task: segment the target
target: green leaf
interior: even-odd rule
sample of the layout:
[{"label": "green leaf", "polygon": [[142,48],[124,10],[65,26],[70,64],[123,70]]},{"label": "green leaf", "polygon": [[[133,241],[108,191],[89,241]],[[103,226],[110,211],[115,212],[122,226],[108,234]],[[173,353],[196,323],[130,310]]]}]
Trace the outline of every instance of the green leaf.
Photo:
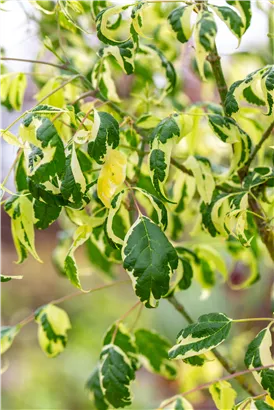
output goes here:
[{"label": "green leaf", "polygon": [[105,156],[107,152],[107,148],[111,146],[114,150],[119,144],[119,125],[117,121],[113,116],[106,112],[97,112],[97,110],[94,110],[94,124],[92,130],[92,141],[88,145],[88,152],[91,157],[95,159],[98,164],[103,164]]},{"label": "green leaf", "polygon": [[[137,348],[135,340],[132,334],[128,330],[126,326],[122,323],[116,322],[109,328],[104,338],[103,343],[104,346],[108,345],[112,343],[120,348],[127,356],[131,363],[131,365],[136,371],[139,366],[139,362],[137,354]],[[115,337],[113,340],[114,334],[115,332]]]},{"label": "green leaf", "polygon": [[35,227],[38,229],[45,229],[53,223],[59,216],[62,208],[58,206],[54,205],[47,204],[43,202],[37,201],[39,200],[34,200],[34,205],[33,205],[35,220]]},{"label": "green leaf", "polygon": [[68,316],[66,312],[62,309],[52,304],[48,304],[43,306],[36,310],[35,315],[35,319],[38,324],[38,338],[41,348],[48,357],[55,357],[63,351],[67,344],[67,332],[71,327],[70,321]]},{"label": "green leaf", "polygon": [[64,145],[53,124],[48,118],[43,118],[32,113],[26,116],[23,122],[20,126],[19,132],[22,140],[31,144],[31,152],[28,159],[28,168],[29,188],[33,196],[37,199],[47,203],[64,204],[64,200],[61,196],[59,186],[65,170],[65,158]]},{"label": "green leaf", "polygon": [[148,218],[140,214],[138,218],[128,232],[124,240],[124,244],[122,250],[123,265],[129,274],[136,294],[147,308],[157,307],[157,301],[167,293],[169,289],[169,282],[173,272],[177,268],[178,262],[178,257],[175,250],[159,227]]},{"label": "green leaf", "polygon": [[107,410],[109,407],[104,398],[104,396],[100,383],[99,373],[99,369],[97,368],[96,368],[91,375],[88,380],[86,384],[86,388],[88,391],[89,395],[89,399],[93,401],[97,410]]},{"label": "green leaf", "polygon": [[133,73],[135,69],[135,65],[134,61],[135,55],[135,48],[134,44],[130,39],[118,45],[113,45],[103,48],[99,50],[99,55],[104,61],[106,57],[110,56],[114,57],[116,61],[125,74],[129,75]]},{"label": "green leaf", "polygon": [[228,336],[231,326],[232,320],[222,313],[211,313],[200,316],[197,323],[192,324],[181,330],[177,337],[177,344],[170,349],[169,354],[169,358],[179,360],[194,356],[200,355],[211,350],[223,342]]},{"label": "green leaf", "polygon": [[205,203],[210,203],[212,198],[213,192],[215,188],[215,182],[212,173],[211,169],[211,165],[208,159],[200,157],[189,156],[187,160],[184,162],[184,166],[192,171],[196,182],[196,186],[199,193],[201,197]]},{"label": "green leaf", "polygon": [[23,102],[25,90],[27,86],[27,84],[26,75],[22,73],[18,73],[11,81],[8,95],[10,105],[16,110],[19,111],[21,110]]},{"label": "green leaf", "polygon": [[135,371],[128,357],[121,348],[112,344],[104,346],[100,356],[100,360],[99,375],[101,388],[103,392],[105,400],[114,408],[122,408],[130,405],[132,400],[129,388],[132,380],[135,378]]},{"label": "green leaf", "polygon": [[268,186],[272,187],[274,182],[274,170],[270,167],[255,167],[253,171],[249,171],[248,175],[244,178],[243,184],[243,188],[249,190],[255,187],[260,185],[265,184]]},{"label": "green leaf", "polygon": [[102,10],[97,14],[96,19],[96,23],[97,35],[99,39],[100,40],[104,43],[116,46],[115,45],[123,43],[123,41],[116,40],[113,36],[113,30],[111,30],[108,21],[110,18],[122,12],[127,9],[131,5],[126,5],[122,6],[119,5],[115,6],[108,7]]},{"label": "green leaf", "polygon": [[8,199],[5,204],[5,211],[10,215],[11,219],[11,229],[15,247],[18,255],[18,259],[17,263],[22,263],[27,256],[27,252],[31,253],[34,258],[38,261],[42,263],[42,262],[37,253],[35,248],[34,237],[34,215],[32,203],[27,196],[13,196]]},{"label": "green leaf", "polygon": [[15,337],[18,333],[20,330],[20,326],[2,326],[1,329],[1,355],[7,351],[11,346],[13,342]]},{"label": "green leaf", "polygon": [[64,266],[65,271],[67,276],[73,285],[82,290],[82,288],[79,277],[78,269],[74,255],[77,248],[87,241],[91,234],[92,226],[88,225],[80,225],[76,230],[73,238],[73,242],[66,256]]},{"label": "green leaf", "polygon": [[204,65],[206,58],[210,52],[214,51],[215,47],[215,39],[217,32],[217,27],[212,13],[208,11],[199,12],[198,17],[196,23],[194,27],[194,32],[196,55],[196,59],[199,72],[202,80],[205,80]]},{"label": "green leaf", "polygon": [[94,65],[91,78],[94,89],[98,88],[105,99],[115,102],[120,102],[120,99],[117,93],[116,87],[111,75],[111,71],[109,63],[106,59],[101,59]]},{"label": "green leaf", "polygon": [[209,115],[208,118],[209,124],[215,134],[224,142],[229,143],[233,145],[232,154],[231,165],[229,170],[222,179],[226,179],[233,173],[245,164],[248,160],[251,152],[252,144],[251,140],[248,134],[240,128],[236,121],[231,118],[222,116],[217,114]]},{"label": "green leaf", "polygon": [[14,279],[22,279],[23,277],[22,275],[18,276],[13,276],[15,275],[11,276],[3,275],[1,273],[0,277],[1,275],[1,282],[7,282]]},{"label": "green leaf", "polygon": [[136,347],[137,345],[138,353],[141,362],[149,371],[160,375],[168,379],[175,379],[177,375],[177,370],[173,363],[171,363],[168,357],[168,349],[171,347],[170,342],[165,339],[157,333],[157,332],[145,329],[138,329],[135,333]]},{"label": "green leaf", "polygon": [[151,144],[151,150],[149,156],[149,168],[151,180],[154,187],[157,192],[162,199],[169,201],[166,197],[164,190],[164,185],[168,177],[171,154],[173,148],[175,144],[180,136],[180,129],[176,121],[173,117],[168,117],[161,121],[153,131],[150,136]]},{"label": "green leaf", "polygon": [[85,203],[85,195],[87,188],[86,181],[80,166],[78,158],[76,153],[75,144],[72,144],[70,152],[66,159],[66,164],[65,171],[61,186],[61,191],[63,198],[67,201],[69,206],[77,208],[81,208]]},{"label": "green leaf", "polygon": [[15,171],[15,183],[17,191],[20,192],[26,190],[28,190],[27,169],[27,163],[25,155],[23,151],[22,151],[16,164]]},{"label": "green leaf", "polygon": [[155,196],[151,194],[145,190],[137,187],[133,188],[148,199],[152,205],[154,210],[156,211],[157,217],[156,223],[164,230],[167,228],[168,222],[168,217],[166,208],[162,201],[160,200]]},{"label": "green leaf", "polygon": [[227,3],[230,5],[234,6],[239,12],[240,13],[244,28],[243,29],[242,33],[243,35],[248,28],[249,28],[251,21],[252,14],[251,7],[251,1],[249,0],[227,0]]},{"label": "green leaf", "polygon": [[116,215],[121,206],[123,200],[124,200],[125,196],[127,193],[126,191],[122,190],[112,199],[106,223],[106,231],[108,236],[115,244],[120,245],[122,246],[124,242],[122,238],[118,237],[115,233],[113,229],[113,222]]},{"label": "green leaf", "polygon": [[167,399],[160,404],[160,408],[164,408],[168,410],[194,410],[193,406],[191,404],[188,400],[181,396],[178,395],[171,398]]},{"label": "green leaf", "polygon": [[215,383],[209,387],[209,391],[216,406],[218,410],[233,410],[235,405],[235,401],[237,394],[235,390],[234,390],[229,382],[225,381],[220,381],[216,383]]},{"label": "green leaf", "polygon": [[273,106],[274,75],[274,66],[268,65],[264,67],[253,72],[248,75],[245,79],[237,81],[231,85],[228,91],[225,102],[225,110],[227,115],[229,116],[239,111],[239,104],[238,102],[242,96],[248,102],[257,105],[266,105],[269,111],[265,114],[269,116],[272,114]]},{"label": "green leaf", "polygon": [[[273,364],[273,360],[271,354],[271,350],[272,340],[270,328],[271,324],[268,327],[260,331],[255,338],[249,345],[246,352],[245,359],[245,364],[249,370],[251,369],[263,366],[267,366]],[[271,398],[274,399],[274,370],[270,368],[269,369],[259,370],[261,371],[252,372],[256,380],[262,387],[266,391],[267,391]]]},{"label": "green leaf", "polygon": [[162,91],[157,103],[161,103],[165,96],[172,92],[176,85],[176,72],[173,65],[165,56],[155,45],[150,44],[148,45],[144,45],[140,46],[138,52],[140,56],[145,55],[151,59],[155,64],[155,61],[159,62],[157,66],[161,65],[161,66],[164,71],[166,79],[166,84]]},{"label": "green leaf", "polygon": [[227,26],[230,31],[239,39],[241,38],[241,37],[244,33],[244,25],[241,18],[232,8],[225,6],[219,6],[211,5],[210,7]]},{"label": "green leaf", "polygon": [[168,19],[171,25],[173,30],[176,34],[177,35],[177,39],[182,43],[184,43],[188,41],[192,34],[191,20],[191,16],[193,11],[194,6],[181,6],[183,7],[179,7],[174,10],[169,14]]}]

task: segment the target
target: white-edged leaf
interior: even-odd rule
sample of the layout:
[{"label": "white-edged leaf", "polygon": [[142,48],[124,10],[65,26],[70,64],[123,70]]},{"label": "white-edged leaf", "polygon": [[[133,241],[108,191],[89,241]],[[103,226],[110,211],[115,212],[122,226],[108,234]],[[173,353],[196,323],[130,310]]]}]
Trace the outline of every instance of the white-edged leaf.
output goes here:
[{"label": "white-edged leaf", "polygon": [[[245,357],[245,364],[247,368],[251,369],[263,366],[268,366],[274,364],[271,353],[272,340],[270,328],[271,324],[259,332],[255,338],[249,345],[246,352]],[[258,371],[254,371],[253,374],[256,380],[262,387],[266,391],[267,391],[271,398],[274,399],[274,372],[273,368],[269,368]]]},{"label": "white-edged leaf", "polygon": [[177,337],[177,344],[170,349],[169,354],[169,358],[179,360],[195,356],[200,355],[211,350],[223,342],[228,336],[231,326],[232,320],[222,313],[209,313],[211,314],[206,314],[199,317],[197,322],[188,326],[184,329],[181,330]]},{"label": "white-edged leaf", "polygon": [[176,251],[170,243],[160,228],[148,218],[140,214],[138,218],[128,232],[124,240],[124,244],[122,250],[123,266],[127,271],[132,281],[135,292],[140,299],[149,309],[157,306],[157,301],[167,293],[169,289],[169,284],[173,271],[177,268],[178,262],[178,257]]},{"label": "white-edged leaf", "polygon": [[184,162],[184,166],[192,171],[196,182],[196,186],[199,193],[201,197],[205,203],[210,203],[212,198],[213,192],[215,188],[215,182],[213,177],[210,163],[208,159],[200,157],[189,156],[187,160]]},{"label": "white-edged leaf", "polygon": [[237,396],[236,392],[232,387],[230,383],[226,381],[220,381],[216,383],[215,383],[209,387],[209,391],[216,406],[218,410],[233,410],[235,405],[235,400]]},{"label": "white-edged leaf", "polygon": [[35,319],[38,324],[38,338],[41,348],[48,357],[54,357],[58,355],[63,351],[66,346],[67,342],[67,331],[71,328],[71,324],[68,316],[66,312],[62,309],[52,304],[48,304],[43,306],[36,310],[35,315]]},{"label": "white-edged leaf", "polygon": [[13,342],[15,337],[18,333],[20,330],[20,326],[16,325],[18,326],[2,326],[1,329],[1,355],[7,351],[11,346]]}]

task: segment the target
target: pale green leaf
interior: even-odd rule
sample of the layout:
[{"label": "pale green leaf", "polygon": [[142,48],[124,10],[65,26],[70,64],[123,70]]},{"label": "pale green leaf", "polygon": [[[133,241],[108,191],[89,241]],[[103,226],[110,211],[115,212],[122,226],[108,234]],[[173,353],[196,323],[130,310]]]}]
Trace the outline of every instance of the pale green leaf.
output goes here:
[{"label": "pale green leaf", "polygon": [[1,355],[7,351],[11,346],[13,342],[15,337],[18,333],[20,330],[20,326],[2,326],[1,329]]},{"label": "pale green leaf", "polygon": [[68,316],[66,312],[62,309],[52,304],[47,304],[36,310],[35,315],[35,319],[38,324],[38,338],[41,348],[48,357],[54,357],[58,355],[63,351],[66,346],[67,342],[67,331],[71,328],[71,324]]}]

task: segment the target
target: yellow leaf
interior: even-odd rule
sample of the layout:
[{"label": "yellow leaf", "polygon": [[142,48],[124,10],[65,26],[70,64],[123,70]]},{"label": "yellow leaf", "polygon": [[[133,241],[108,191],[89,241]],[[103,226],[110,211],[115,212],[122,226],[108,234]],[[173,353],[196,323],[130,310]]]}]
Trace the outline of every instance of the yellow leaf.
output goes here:
[{"label": "yellow leaf", "polygon": [[112,149],[108,151],[105,159],[105,163],[102,168],[98,180],[98,184],[97,188],[98,196],[105,206],[108,208],[110,207],[111,200],[115,194],[122,185],[125,180],[126,174],[127,157],[121,152]]}]

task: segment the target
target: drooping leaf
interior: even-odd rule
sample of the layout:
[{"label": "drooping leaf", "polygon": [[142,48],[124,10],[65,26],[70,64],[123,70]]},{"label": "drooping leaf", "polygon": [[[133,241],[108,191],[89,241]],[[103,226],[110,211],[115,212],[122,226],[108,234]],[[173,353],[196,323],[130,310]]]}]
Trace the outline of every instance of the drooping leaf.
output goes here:
[{"label": "drooping leaf", "polygon": [[1,104],[6,105],[9,109],[10,107],[15,110],[20,111],[22,107],[25,91],[27,85],[27,81],[25,73],[9,73],[1,75]]},{"label": "drooping leaf", "polygon": [[35,319],[38,324],[38,338],[41,348],[48,357],[54,357],[58,355],[63,351],[67,344],[67,332],[71,327],[70,321],[68,316],[66,312],[62,309],[52,304],[48,304],[43,306],[36,310],[35,315]]},{"label": "drooping leaf", "polygon": [[[134,60],[135,56],[135,49],[134,44],[130,39],[118,45],[111,45],[103,48],[99,50],[99,55],[104,61],[106,57],[110,56],[114,57],[116,61],[125,74],[129,75],[133,73],[135,69],[135,64]],[[102,60],[101,63],[102,65]]]},{"label": "drooping leaf", "polygon": [[5,210],[11,218],[11,227],[14,244],[18,255],[18,259],[17,263],[22,263],[27,256],[28,251],[37,261],[42,262],[37,253],[35,248],[34,237],[34,213],[32,203],[28,197],[23,195],[21,196],[13,196],[8,199],[5,204]]},{"label": "drooping leaf", "polygon": [[82,290],[82,288],[79,277],[78,269],[74,255],[74,253],[78,247],[82,245],[83,243],[87,241],[91,234],[92,225],[80,225],[76,230],[73,238],[74,240],[65,258],[64,267],[65,272],[67,276],[73,285]]},{"label": "drooping leaf", "polygon": [[139,56],[145,55],[150,58],[153,62],[158,61],[157,67],[161,66],[164,71],[166,79],[166,83],[157,102],[160,103],[165,97],[167,95],[173,91],[175,87],[176,83],[176,72],[173,65],[165,56],[155,45],[149,44],[148,46],[144,45],[140,46],[139,51]]},{"label": "drooping leaf", "polygon": [[99,375],[101,388],[104,394],[104,398],[109,404],[115,408],[122,408],[131,405],[131,394],[129,389],[131,382],[135,377],[135,371],[128,357],[121,348],[112,344],[104,346],[100,356]]},{"label": "drooping leaf", "polygon": [[249,0],[227,0],[227,3],[230,5],[235,7],[239,12],[240,13],[244,28],[243,29],[242,33],[243,35],[248,28],[249,28],[251,21],[252,14],[251,7],[251,1]]},{"label": "drooping leaf", "polygon": [[241,18],[231,7],[223,6],[219,6],[211,5],[211,8],[218,16],[227,26],[230,31],[239,39],[240,39],[244,32],[244,26],[243,22]]},{"label": "drooping leaf", "polygon": [[20,330],[20,326],[2,326],[1,329],[1,355],[7,351],[11,346],[13,342],[15,337],[18,333]]},{"label": "drooping leaf", "polygon": [[92,75],[92,84],[94,89],[98,88],[105,99],[115,102],[120,102],[120,99],[117,93],[116,87],[111,75],[111,71],[109,63],[106,59],[100,59],[97,63],[93,68]]},{"label": "drooping leaf", "polygon": [[[270,329],[270,325],[268,327],[260,331],[255,338],[249,345],[246,352],[245,359],[245,364],[247,368],[251,369],[263,366],[267,366],[273,364],[273,360],[272,358],[270,349],[272,344],[272,339]],[[274,370],[271,368],[258,371],[252,372],[256,380],[262,387],[266,391],[267,391],[271,398],[274,399]]]},{"label": "drooping leaf", "polygon": [[[123,323],[116,322],[109,328],[104,338],[103,343],[104,346],[112,343],[120,348],[127,356],[130,361],[133,368],[137,369],[139,365],[139,359],[137,354],[138,352],[135,339],[134,337]],[[115,333],[115,338],[114,336]]]},{"label": "drooping leaf", "polygon": [[232,144],[233,148],[232,154],[231,165],[229,171],[225,174],[224,179],[243,166],[248,160],[251,152],[252,144],[251,140],[249,136],[233,119],[228,117],[224,117],[218,114],[208,115],[209,124],[215,134],[224,142]]},{"label": "drooping leaf", "polygon": [[62,182],[61,187],[61,191],[63,198],[67,201],[68,205],[74,208],[81,208],[85,203],[85,197],[87,186],[85,178],[81,169],[74,144],[72,144],[70,152],[66,159],[66,163],[65,172]]},{"label": "drooping leaf", "polygon": [[100,199],[107,208],[110,208],[112,199],[115,194],[122,186],[124,182],[126,177],[126,173],[127,159],[125,155],[120,151],[109,149],[105,157],[105,162],[103,165],[99,175],[98,182],[97,192]]},{"label": "drooping leaf", "polygon": [[237,394],[235,390],[234,390],[229,382],[225,381],[220,381],[216,383],[215,383],[209,387],[209,391],[211,394],[213,400],[218,410],[222,410],[226,409],[228,410],[232,410],[234,409],[235,401]]},{"label": "drooping leaf", "polygon": [[196,55],[196,59],[199,72],[202,80],[205,80],[204,65],[206,58],[210,52],[214,51],[215,45],[215,39],[217,32],[217,27],[212,13],[208,11],[200,11],[196,23],[194,27],[194,32]]},{"label": "drooping leaf", "polygon": [[141,362],[148,370],[154,373],[159,374],[164,377],[168,379],[172,379],[176,378],[177,373],[177,369],[170,361],[168,357],[168,350],[171,346],[170,342],[165,339],[157,333],[157,332],[145,329],[138,329],[135,333],[135,339],[138,352]]},{"label": "drooping leaf", "polygon": [[177,39],[182,43],[184,43],[188,41],[192,34],[191,20],[191,16],[193,11],[194,6],[181,6],[183,7],[179,7],[174,10],[169,14],[168,19],[171,25],[173,30],[176,34],[177,35]]},{"label": "drooping leaf", "polygon": [[200,157],[189,156],[185,162],[184,161],[184,166],[192,171],[196,182],[196,186],[199,193],[201,197],[205,203],[210,203],[212,198],[213,192],[215,188],[215,182],[212,173],[211,169],[211,165],[208,159]]},{"label": "drooping leaf", "polygon": [[164,190],[164,185],[168,177],[171,154],[172,149],[175,143],[178,139],[180,135],[180,129],[177,123],[175,118],[169,117],[160,122],[156,128],[152,132],[150,137],[151,143],[151,150],[149,156],[149,167],[151,180],[153,185],[155,189],[162,199],[167,200]]},{"label": "drooping leaf", "polygon": [[88,380],[86,384],[86,388],[88,391],[89,399],[93,401],[96,407],[96,409],[101,410],[107,410],[109,407],[104,398],[104,396],[100,383],[99,373],[99,369],[97,368],[96,368],[91,375]]},{"label": "drooping leaf", "polygon": [[107,147],[114,149],[118,146],[119,142],[119,124],[113,116],[106,112],[99,112],[96,110],[94,110],[94,124],[92,130],[92,141],[88,145],[88,152],[91,157],[99,164],[103,164],[105,156],[107,153]]},{"label": "drooping leaf", "polygon": [[150,308],[157,306],[157,301],[168,292],[170,279],[175,268],[176,270],[178,263],[178,257],[175,250],[159,227],[148,218],[140,214],[138,218],[128,232],[124,240],[124,244],[122,250],[122,255],[124,267],[128,272],[133,284],[134,289],[136,294],[145,305]]},{"label": "drooping leaf", "polygon": [[114,46],[118,44],[123,43],[123,41],[115,39],[113,36],[113,30],[111,30],[108,23],[109,19],[114,16],[122,12],[127,9],[130,5],[116,5],[118,6],[114,6],[108,7],[102,10],[97,14],[96,19],[97,37],[98,35],[99,40],[106,44],[114,45]]},{"label": "drooping leaf", "polygon": [[222,313],[211,313],[200,316],[197,322],[188,326],[179,333],[177,337],[177,344],[170,349],[168,358],[177,360],[199,355],[211,350],[224,341],[228,336],[231,326],[231,322],[232,320]]}]

